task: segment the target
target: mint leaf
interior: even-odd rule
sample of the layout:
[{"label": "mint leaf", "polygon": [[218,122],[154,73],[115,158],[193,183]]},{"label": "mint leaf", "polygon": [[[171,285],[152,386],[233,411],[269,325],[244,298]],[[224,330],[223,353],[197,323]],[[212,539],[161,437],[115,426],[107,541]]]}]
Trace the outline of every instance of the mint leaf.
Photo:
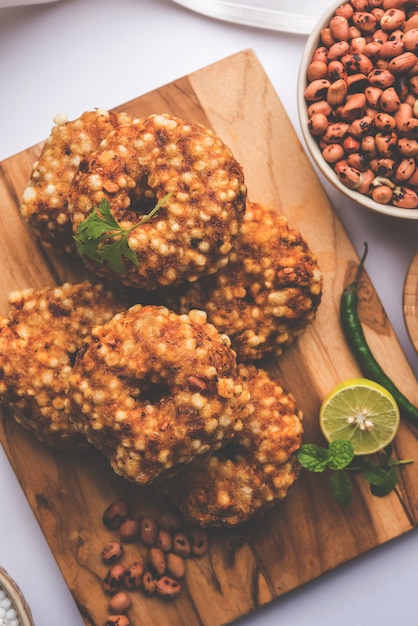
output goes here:
[{"label": "mint leaf", "polygon": [[329,453],[328,450],[315,444],[303,444],[300,448],[297,454],[298,460],[302,467],[308,470],[319,473],[324,471],[328,466]]},{"label": "mint leaf", "polygon": [[354,450],[353,446],[350,441],[344,440],[335,440],[329,444],[329,463],[328,461],[329,468],[336,471],[341,470],[348,466],[354,458]]},{"label": "mint leaf", "polygon": [[364,478],[369,482],[371,491],[372,494],[379,497],[383,497],[392,491],[397,486],[397,466],[393,465],[388,468],[371,463],[369,462],[363,472]]},{"label": "mint leaf", "polygon": [[352,490],[351,483],[348,476],[346,472],[342,471],[335,471],[330,474],[329,479],[329,483],[332,495],[336,502],[342,505],[346,505],[350,503],[352,499]]}]

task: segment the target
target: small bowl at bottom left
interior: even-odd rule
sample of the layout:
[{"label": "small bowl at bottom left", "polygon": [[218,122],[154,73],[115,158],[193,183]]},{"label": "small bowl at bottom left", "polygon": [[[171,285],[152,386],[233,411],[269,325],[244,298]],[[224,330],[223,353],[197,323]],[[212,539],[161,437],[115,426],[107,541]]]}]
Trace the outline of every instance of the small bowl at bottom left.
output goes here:
[{"label": "small bowl at bottom left", "polygon": [[0,623],[5,626],[34,626],[34,624],[31,612],[19,587],[6,571],[0,565]]}]

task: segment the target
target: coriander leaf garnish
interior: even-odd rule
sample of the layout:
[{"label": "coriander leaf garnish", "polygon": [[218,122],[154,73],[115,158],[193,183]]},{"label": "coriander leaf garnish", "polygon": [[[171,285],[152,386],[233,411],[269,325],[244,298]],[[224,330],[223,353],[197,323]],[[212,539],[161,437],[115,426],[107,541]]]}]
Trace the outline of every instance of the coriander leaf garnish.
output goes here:
[{"label": "coriander leaf garnish", "polygon": [[387,446],[383,452],[383,459],[379,462],[375,462],[364,456],[355,456],[352,444],[347,440],[335,440],[329,444],[328,448],[310,443],[302,445],[297,454],[300,465],[307,470],[319,473],[330,471],[329,482],[332,495],[339,504],[350,504],[352,497],[352,491],[350,479],[350,473],[360,474],[369,484],[372,495],[382,497],[391,492],[396,486],[398,481],[397,470],[399,466],[412,463],[412,460],[396,460],[392,458],[392,446]]},{"label": "coriander leaf garnish", "polygon": [[110,204],[106,199],[102,199],[99,206],[94,208],[88,217],[78,227],[74,238],[77,251],[81,256],[85,256],[101,264],[107,261],[114,272],[121,274],[126,271],[122,261],[124,257],[138,267],[139,263],[136,254],[129,244],[128,237],[131,232],[152,218],[173,193],[168,193],[156,204],[150,212],[142,217],[138,222],[127,228],[122,227],[117,221],[110,210]]}]

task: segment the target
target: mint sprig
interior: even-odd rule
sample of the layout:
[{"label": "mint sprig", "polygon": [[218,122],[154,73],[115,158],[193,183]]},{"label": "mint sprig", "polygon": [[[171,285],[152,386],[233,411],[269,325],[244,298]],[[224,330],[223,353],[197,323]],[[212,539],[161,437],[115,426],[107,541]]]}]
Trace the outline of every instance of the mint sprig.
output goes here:
[{"label": "mint sprig", "polygon": [[302,445],[297,454],[300,465],[307,470],[318,473],[329,471],[329,484],[332,495],[339,504],[346,505],[352,501],[352,487],[350,477],[350,473],[360,474],[369,484],[371,493],[375,496],[382,497],[388,494],[396,487],[398,480],[398,471],[399,466],[412,463],[412,460],[396,460],[392,458],[392,446],[388,446],[383,450],[381,460],[377,462],[373,461],[367,457],[354,455],[354,449],[350,441],[344,440],[335,440],[325,447],[310,443]]},{"label": "mint sprig", "polygon": [[79,224],[74,239],[77,251],[81,256],[85,256],[101,264],[107,261],[110,267],[115,273],[122,274],[126,271],[123,261],[124,257],[136,266],[140,265],[134,251],[130,246],[128,238],[130,233],[152,218],[173,193],[168,193],[154,206],[150,212],[142,217],[138,222],[127,228],[122,227],[112,214],[109,202],[103,198],[98,207],[94,208],[87,218]]}]

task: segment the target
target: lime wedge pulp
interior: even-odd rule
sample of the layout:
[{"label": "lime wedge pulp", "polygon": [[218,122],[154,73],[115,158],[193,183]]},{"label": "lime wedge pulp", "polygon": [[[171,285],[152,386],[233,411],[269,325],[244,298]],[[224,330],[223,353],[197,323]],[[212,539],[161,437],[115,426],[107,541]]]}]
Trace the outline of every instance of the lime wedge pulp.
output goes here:
[{"label": "lime wedge pulp", "polygon": [[356,455],[363,455],[372,454],[384,448],[394,439],[400,423],[400,415],[398,406],[394,398],[385,388],[374,381],[362,378],[358,378],[345,381],[335,387],[325,398],[320,409],[320,426],[323,434],[328,442],[340,439],[351,441]]}]

